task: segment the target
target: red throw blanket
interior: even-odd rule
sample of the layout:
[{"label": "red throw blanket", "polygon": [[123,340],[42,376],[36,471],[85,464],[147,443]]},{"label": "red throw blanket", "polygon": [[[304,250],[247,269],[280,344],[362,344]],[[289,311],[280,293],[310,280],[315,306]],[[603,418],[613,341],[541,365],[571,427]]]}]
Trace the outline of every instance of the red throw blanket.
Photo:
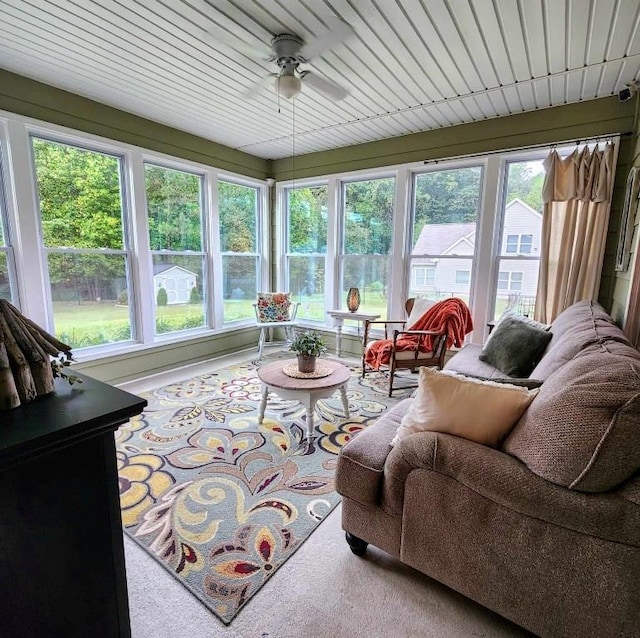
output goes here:
[{"label": "red throw blanket", "polygon": [[[465,335],[473,329],[473,325],[470,311],[465,302],[458,298],[448,298],[435,304],[424,313],[408,330],[430,330],[440,333],[446,333],[447,337],[446,344],[448,348],[452,346],[461,347],[463,343]],[[381,365],[389,364],[393,343],[392,339],[381,339],[371,344],[366,352],[365,361],[371,368],[378,370]],[[396,340],[396,351],[414,350],[419,346],[421,352],[430,352],[433,348],[433,336],[403,335]]]}]

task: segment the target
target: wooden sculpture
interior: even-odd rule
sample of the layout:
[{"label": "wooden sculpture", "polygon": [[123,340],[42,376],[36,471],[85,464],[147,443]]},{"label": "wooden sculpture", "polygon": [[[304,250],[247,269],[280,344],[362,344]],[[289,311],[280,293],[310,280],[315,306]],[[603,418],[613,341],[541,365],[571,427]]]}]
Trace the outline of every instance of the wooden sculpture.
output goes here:
[{"label": "wooden sculpture", "polygon": [[72,362],[71,347],[59,341],[21,313],[8,301],[0,298],[0,410],[10,409],[31,401],[38,396],[50,393],[54,388],[54,376],[61,376],[73,383],[76,379],[62,371]]}]

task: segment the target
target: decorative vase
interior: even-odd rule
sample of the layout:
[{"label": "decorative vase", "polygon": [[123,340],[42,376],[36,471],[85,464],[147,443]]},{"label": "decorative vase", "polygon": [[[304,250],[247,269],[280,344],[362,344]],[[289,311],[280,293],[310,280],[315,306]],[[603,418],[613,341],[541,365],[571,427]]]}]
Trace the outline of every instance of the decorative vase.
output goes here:
[{"label": "decorative vase", "polygon": [[298,368],[299,372],[304,373],[310,373],[315,371],[317,357],[309,355],[299,354],[297,356],[298,364]]},{"label": "decorative vase", "polygon": [[351,287],[348,292],[346,301],[347,303],[347,307],[350,312],[355,312],[358,310],[360,303],[360,290],[356,287]]}]

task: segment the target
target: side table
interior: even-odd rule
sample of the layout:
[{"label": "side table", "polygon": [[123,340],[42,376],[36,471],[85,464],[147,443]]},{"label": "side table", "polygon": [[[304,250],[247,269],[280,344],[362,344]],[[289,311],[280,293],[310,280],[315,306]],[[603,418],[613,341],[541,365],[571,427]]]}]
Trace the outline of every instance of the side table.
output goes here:
[{"label": "side table", "polygon": [[373,321],[379,318],[379,314],[357,312],[352,312],[345,310],[328,310],[327,314],[333,318],[334,325],[336,329],[336,353],[338,357],[342,356],[341,345],[343,323],[345,319],[352,319],[358,321],[358,337],[360,334],[360,324],[368,320]]}]

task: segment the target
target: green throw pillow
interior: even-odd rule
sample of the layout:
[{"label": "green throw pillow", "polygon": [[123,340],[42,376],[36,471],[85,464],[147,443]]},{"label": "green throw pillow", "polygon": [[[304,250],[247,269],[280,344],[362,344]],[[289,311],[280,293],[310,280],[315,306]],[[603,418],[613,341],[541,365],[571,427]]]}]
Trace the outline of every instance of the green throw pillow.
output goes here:
[{"label": "green throw pillow", "polygon": [[478,359],[492,365],[507,375],[515,377],[528,377],[536,366],[552,336],[550,331],[540,329],[528,323],[514,317],[505,317],[494,330],[491,339],[487,342]]}]

